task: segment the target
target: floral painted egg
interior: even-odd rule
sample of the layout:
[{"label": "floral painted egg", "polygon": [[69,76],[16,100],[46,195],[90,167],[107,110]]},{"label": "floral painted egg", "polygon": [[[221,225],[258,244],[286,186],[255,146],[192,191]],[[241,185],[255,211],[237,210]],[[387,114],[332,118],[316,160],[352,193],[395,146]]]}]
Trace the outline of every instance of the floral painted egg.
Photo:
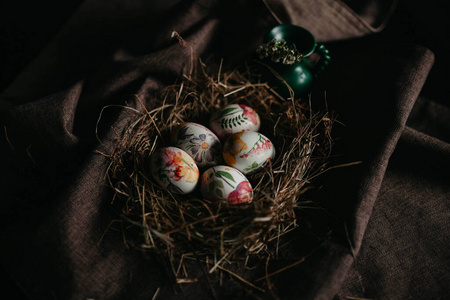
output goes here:
[{"label": "floral painted egg", "polygon": [[224,140],[230,135],[237,132],[248,131],[258,131],[260,127],[260,118],[258,114],[255,110],[248,106],[240,104],[232,104],[227,106],[221,110],[213,114],[210,120],[209,124],[212,131],[222,140]]},{"label": "floral painted egg", "polygon": [[213,201],[226,201],[231,205],[245,203],[249,203],[252,201],[253,189],[247,178],[238,170],[229,166],[221,165],[215,166],[208,169],[202,174],[200,182],[200,189],[202,196],[206,199]]},{"label": "floral painted egg", "polygon": [[180,148],[172,147],[159,148],[154,154],[151,155],[150,162],[150,170],[153,179],[161,186],[176,194],[186,194],[191,192],[196,188],[199,178],[199,170],[193,158]]},{"label": "floral painted egg", "polygon": [[268,161],[273,160],[275,156],[275,150],[271,141],[266,137],[260,133],[256,132],[239,132],[232,135],[225,141],[223,149],[223,156],[225,163],[241,171],[242,173],[247,174],[253,173],[266,165]]},{"label": "floral painted egg", "polygon": [[222,149],[220,140],[212,131],[200,124],[190,122],[186,122],[182,124],[172,132],[172,144],[188,153],[194,160],[200,169],[205,168],[222,163]]}]

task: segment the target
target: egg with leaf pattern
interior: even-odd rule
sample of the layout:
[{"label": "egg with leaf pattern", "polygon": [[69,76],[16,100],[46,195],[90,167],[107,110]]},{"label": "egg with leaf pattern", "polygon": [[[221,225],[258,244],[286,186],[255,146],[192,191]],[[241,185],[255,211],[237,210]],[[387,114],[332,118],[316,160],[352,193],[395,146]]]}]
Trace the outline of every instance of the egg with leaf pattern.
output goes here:
[{"label": "egg with leaf pattern", "polygon": [[260,118],[257,112],[252,108],[246,105],[240,104],[231,104],[226,106],[221,110],[214,113],[211,118],[209,124],[210,129],[222,140],[224,140],[233,133],[245,131],[258,131],[261,123]]},{"label": "egg with leaf pattern", "polygon": [[225,201],[230,205],[249,203],[252,201],[253,189],[247,178],[238,170],[232,167],[224,165],[217,165],[219,166],[214,166],[206,170],[202,175],[200,179],[200,190],[203,198],[213,201]]}]

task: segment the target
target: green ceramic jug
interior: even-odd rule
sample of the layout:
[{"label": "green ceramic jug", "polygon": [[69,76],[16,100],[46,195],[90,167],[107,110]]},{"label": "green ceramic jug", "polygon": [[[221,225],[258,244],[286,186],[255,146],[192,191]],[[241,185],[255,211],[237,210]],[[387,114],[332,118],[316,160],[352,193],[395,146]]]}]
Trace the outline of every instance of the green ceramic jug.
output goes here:
[{"label": "green ceramic jug", "polygon": [[[285,40],[287,45],[294,44],[297,50],[303,58],[299,61],[289,64],[284,64],[281,62],[273,62],[270,57],[262,59],[262,63],[266,66],[261,74],[268,82],[271,86],[275,87],[277,92],[282,96],[286,98],[291,97],[291,93],[287,87],[286,82],[290,87],[296,97],[306,94],[310,89],[313,83],[329,63],[330,59],[329,52],[323,45],[317,45],[315,37],[309,31],[302,27],[290,24],[282,24],[272,28],[264,38],[264,42],[267,43],[272,40],[280,41]],[[320,56],[319,60],[313,66],[308,57],[315,52]],[[279,74],[283,80],[276,75]]]}]

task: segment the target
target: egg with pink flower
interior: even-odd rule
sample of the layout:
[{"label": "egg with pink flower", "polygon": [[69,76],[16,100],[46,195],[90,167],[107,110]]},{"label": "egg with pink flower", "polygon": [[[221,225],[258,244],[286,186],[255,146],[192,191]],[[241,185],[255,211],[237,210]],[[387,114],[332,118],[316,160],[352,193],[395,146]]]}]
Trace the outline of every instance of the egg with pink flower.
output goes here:
[{"label": "egg with pink flower", "polygon": [[246,105],[240,104],[231,104],[226,106],[222,109],[214,113],[210,119],[209,127],[222,141],[232,134],[238,132],[246,131],[250,131],[255,132],[259,130],[261,123],[260,118],[257,112],[252,108]]},{"label": "egg with pink flower", "polygon": [[231,135],[225,142],[223,148],[223,158],[225,163],[237,169],[246,175],[251,174],[262,169],[271,161],[275,158],[275,148],[269,138],[258,132],[239,132]]},{"label": "egg with pink flower", "polygon": [[249,203],[252,201],[253,193],[253,189],[247,178],[238,170],[232,167],[224,165],[212,166],[204,172],[200,179],[200,190],[203,198],[213,201],[226,201],[229,205],[233,205]]},{"label": "egg with pink flower", "polygon": [[204,169],[222,163],[222,147],[219,139],[211,130],[200,124],[191,122],[184,122],[173,130],[171,138],[173,145],[183,150],[191,156],[200,169]]},{"label": "egg with pink flower", "polygon": [[153,180],[160,186],[176,194],[187,194],[194,191],[197,186],[199,180],[200,174],[199,170],[195,162],[186,152],[179,148],[175,147],[164,147],[155,151],[150,158],[150,170]]}]

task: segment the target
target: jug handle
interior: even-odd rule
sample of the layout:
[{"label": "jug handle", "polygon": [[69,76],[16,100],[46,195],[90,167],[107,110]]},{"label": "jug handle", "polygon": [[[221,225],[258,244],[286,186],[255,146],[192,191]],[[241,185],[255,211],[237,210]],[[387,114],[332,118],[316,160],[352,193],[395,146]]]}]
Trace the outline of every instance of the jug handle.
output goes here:
[{"label": "jug handle", "polygon": [[318,76],[322,73],[329,63],[330,59],[328,48],[327,50],[324,45],[320,45],[317,50],[317,52],[321,57],[320,59],[314,68],[314,77],[316,80]]}]

